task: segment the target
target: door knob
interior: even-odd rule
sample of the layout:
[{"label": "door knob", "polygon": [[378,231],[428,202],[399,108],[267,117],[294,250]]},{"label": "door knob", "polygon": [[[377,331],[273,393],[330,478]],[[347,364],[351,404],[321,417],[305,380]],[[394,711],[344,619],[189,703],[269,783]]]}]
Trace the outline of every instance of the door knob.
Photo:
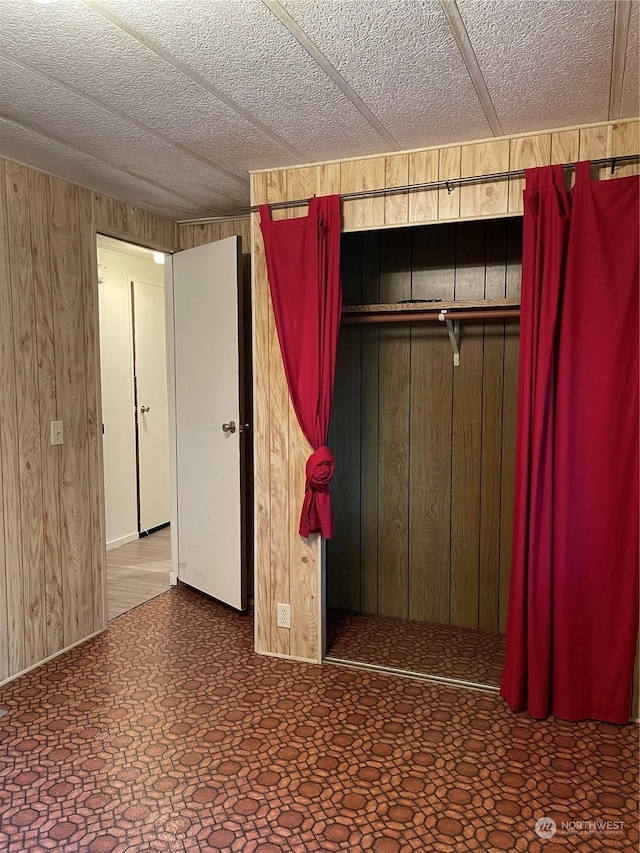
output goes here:
[{"label": "door knob", "polygon": [[226,433],[235,433],[236,431],[236,424],[233,420],[228,423],[223,424],[222,427],[222,431]]},{"label": "door knob", "polygon": [[150,407],[148,406],[142,405],[140,408],[140,412],[143,414],[150,411]]}]

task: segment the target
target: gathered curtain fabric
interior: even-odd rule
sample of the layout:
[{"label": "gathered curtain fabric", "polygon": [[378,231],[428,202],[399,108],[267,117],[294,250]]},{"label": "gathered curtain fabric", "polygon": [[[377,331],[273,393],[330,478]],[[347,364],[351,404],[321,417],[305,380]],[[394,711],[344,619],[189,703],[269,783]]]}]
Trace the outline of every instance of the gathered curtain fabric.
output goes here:
[{"label": "gathered curtain fabric", "polygon": [[339,195],[310,199],[307,217],[272,221],[269,205],[260,205],[260,216],[270,290],[278,338],[291,400],[302,432],[314,449],[306,464],[306,483],[299,528],[300,535],[306,538],[313,533],[320,533],[326,538],[333,536],[335,529],[329,490],[335,467],[335,459],[326,444],[331,410],[342,303],[340,267],[341,204]]},{"label": "gathered curtain fabric", "polygon": [[526,170],[521,311],[521,326],[513,545],[505,662],[500,693],[514,711],[525,707],[537,719],[553,714],[568,721],[589,718],[624,724],[629,718],[632,674],[638,628],[639,408],[639,269],[640,175],[605,181],[591,181],[589,162],[576,164],[576,184],[570,192],[565,189],[562,166]]}]

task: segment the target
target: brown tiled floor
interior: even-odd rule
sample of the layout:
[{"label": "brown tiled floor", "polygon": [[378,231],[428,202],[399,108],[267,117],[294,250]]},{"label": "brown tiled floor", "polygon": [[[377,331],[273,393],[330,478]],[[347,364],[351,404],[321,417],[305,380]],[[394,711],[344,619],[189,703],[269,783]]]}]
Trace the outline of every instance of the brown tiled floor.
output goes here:
[{"label": "brown tiled floor", "polygon": [[327,652],[330,657],[392,667],[444,677],[453,678],[496,687],[499,686],[504,658],[505,640],[503,635],[456,627],[338,610],[329,610],[327,616]]},{"label": "brown tiled floor", "polygon": [[[509,712],[497,697],[445,686],[328,665],[316,666],[254,656],[251,617],[237,615],[180,586],[114,621],[108,632],[0,689],[0,706],[9,711],[0,721],[0,850],[5,851],[86,851],[90,853],[136,853],[233,850],[254,853],[321,851],[522,851],[541,852],[637,849],[637,729],[588,723],[537,722]],[[622,834],[607,836],[561,828],[561,821],[624,820]],[[541,816],[554,817],[560,829],[553,839],[540,841],[533,828]]]}]

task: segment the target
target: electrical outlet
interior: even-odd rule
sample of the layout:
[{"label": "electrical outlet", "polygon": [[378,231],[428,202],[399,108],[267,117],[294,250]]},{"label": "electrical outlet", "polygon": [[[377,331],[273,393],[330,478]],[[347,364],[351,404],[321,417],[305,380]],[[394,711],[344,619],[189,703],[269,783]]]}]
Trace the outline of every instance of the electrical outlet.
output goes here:
[{"label": "electrical outlet", "polygon": [[51,421],[51,445],[54,446],[63,444],[63,421]]},{"label": "electrical outlet", "polygon": [[280,627],[290,629],[290,604],[278,603],[277,606],[277,626]]}]

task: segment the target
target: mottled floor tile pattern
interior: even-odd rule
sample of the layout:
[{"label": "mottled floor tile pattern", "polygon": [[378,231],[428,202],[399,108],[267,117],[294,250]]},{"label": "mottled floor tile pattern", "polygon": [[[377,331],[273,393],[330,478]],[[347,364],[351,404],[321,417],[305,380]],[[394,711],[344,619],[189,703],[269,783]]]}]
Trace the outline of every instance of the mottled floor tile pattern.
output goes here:
[{"label": "mottled floor tile pattern", "polygon": [[329,656],[345,660],[387,666],[498,687],[500,683],[505,651],[505,639],[503,635],[452,626],[330,609],[327,614],[327,652]]},{"label": "mottled floor tile pattern", "polygon": [[[180,585],[114,621],[107,632],[0,689],[0,706],[9,711],[0,721],[0,851],[59,851],[63,853],[178,853],[190,851],[259,853],[353,851],[408,853],[412,851],[526,851],[530,853],[637,849],[637,729],[593,723],[538,722],[509,712],[499,698],[464,689],[329,665],[317,666],[256,656],[252,651],[252,621]],[[623,820],[621,831],[591,829],[561,828],[562,821]],[[537,817],[554,818],[559,828],[553,839],[541,840],[534,829]]]}]

